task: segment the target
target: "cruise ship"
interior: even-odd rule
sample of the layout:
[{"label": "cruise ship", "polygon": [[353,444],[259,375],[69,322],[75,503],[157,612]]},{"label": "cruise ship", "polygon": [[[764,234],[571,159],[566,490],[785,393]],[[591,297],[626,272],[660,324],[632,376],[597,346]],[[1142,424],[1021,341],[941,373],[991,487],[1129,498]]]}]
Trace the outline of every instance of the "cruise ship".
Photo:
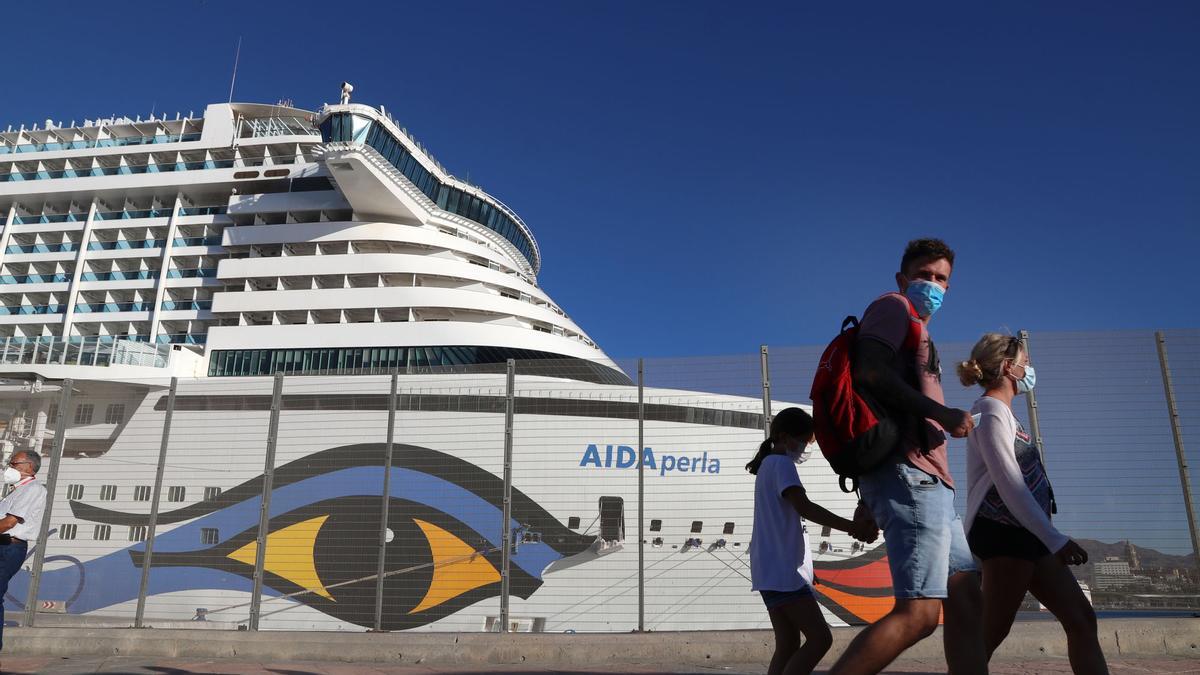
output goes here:
[{"label": "cruise ship", "polygon": [[[36,607],[99,625],[130,625],[140,610],[147,624],[300,630],[611,631],[764,628],[770,621],[748,578],[753,479],[742,469],[763,437],[763,402],[745,397],[652,388],[644,389],[644,507],[638,528],[638,386],[537,283],[543,257],[529,226],[498,198],[450,173],[383,108],[351,103],[348,84],[337,102],[314,112],[286,104],[218,103],[196,116],[115,117],[9,128],[0,134],[0,435],[6,457],[19,450],[61,451]],[[820,601],[831,623],[872,621],[892,606],[882,548],[861,546],[842,534],[815,527],[810,533]],[[854,506],[818,454],[800,470],[816,500],[847,516]],[[4,598],[10,618],[26,606],[32,557]],[[509,560],[507,627],[501,624],[505,511],[514,537]],[[507,361],[516,361],[512,428],[506,427]],[[644,559],[644,609],[639,617],[639,555]],[[261,606],[252,609],[258,564]],[[505,469],[511,473],[512,499],[505,501]],[[511,438],[512,461],[505,467],[505,437]],[[153,548],[146,547],[156,503]]]}]

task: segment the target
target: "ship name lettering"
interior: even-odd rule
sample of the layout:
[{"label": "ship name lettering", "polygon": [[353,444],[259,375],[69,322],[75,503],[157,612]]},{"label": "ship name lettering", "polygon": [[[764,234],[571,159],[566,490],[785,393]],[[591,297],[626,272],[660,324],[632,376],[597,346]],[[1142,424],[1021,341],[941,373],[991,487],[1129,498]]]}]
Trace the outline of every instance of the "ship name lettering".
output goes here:
[{"label": "ship name lettering", "polygon": [[[694,473],[715,474],[720,473],[720,459],[710,456],[708,450],[697,454],[663,454],[656,456],[652,448],[647,447],[643,449],[643,464],[648,471],[657,471],[660,476],[682,473]],[[606,444],[601,452],[601,444],[589,444],[583,453],[579,466],[603,469],[637,469],[637,452],[632,446]]]}]

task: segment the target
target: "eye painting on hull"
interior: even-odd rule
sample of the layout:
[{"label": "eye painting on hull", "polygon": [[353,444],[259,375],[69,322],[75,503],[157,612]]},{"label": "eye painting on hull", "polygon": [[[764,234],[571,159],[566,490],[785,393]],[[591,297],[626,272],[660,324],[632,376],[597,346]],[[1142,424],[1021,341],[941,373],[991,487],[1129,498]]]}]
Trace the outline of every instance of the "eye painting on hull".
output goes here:
[{"label": "eye painting on hull", "polygon": [[[415,628],[437,621],[483,599],[500,595],[503,483],[498,477],[456,457],[417,446],[394,444],[388,524],[393,536],[386,546],[387,569],[405,571],[385,577],[383,627],[386,631]],[[294,600],[342,620],[364,627],[373,626],[383,471],[384,443],[368,443],[331,448],[279,467],[274,473],[264,570],[266,592],[275,596],[301,592]],[[257,477],[210,499],[159,515],[162,524],[192,521],[156,537],[148,594],[203,589],[250,591],[253,576],[263,478]],[[41,582],[41,597],[69,598],[68,611],[82,614],[136,598],[146,545],[140,543],[84,563],[47,571]],[[512,492],[512,528],[539,534],[535,541],[520,544],[512,558],[511,594],[528,599],[542,584],[542,574],[551,563],[591,549],[597,537],[573,532],[515,487]],[[117,512],[72,500],[71,507],[76,518],[111,525],[146,525],[148,515]],[[23,571],[11,581],[9,602],[24,596],[29,575]],[[220,540],[204,549],[195,547],[203,530],[220,532]]]},{"label": "eye painting on hull", "polygon": [[[420,628],[500,593],[500,553],[503,483],[497,476],[454,456],[417,446],[394,444],[388,524],[393,534],[385,549],[387,569],[401,572],[384,577],[383,630]],[[373,627],[385,444],[367,443],[331,448],[283,465],[274,474],[264,571],[264,594],[275,597],[297,593],[291,600],[360,627]],[[248,592],[252,587],[263,476],[256,477],[210,499],[159,514],[160,524],[183,524],[156,537],[148,595],[209,589]],[[84,614],[136,599],[146,544],[140,542],[84,563],[62,555],[71,565],[46,569],[41,582],[41,597],[65,600],[69,613]],[[520,545],[512,558],[511,594],[527,600],[542,586],[544,572],[596,547],[597,536],[575,533],[517,488],[513,488],[512,528],[539,535]],[[824,606],[847,623],[871,622],[891,609],[892,599],[884,549],[879,547],[845,561],[815,561],[815,588]],[[75,517],[99,524],[133,526],[148,525],[148,516],[105,509],[78,501],[69,502]],[[27,571],[13,577],[6,600],[10,609],[19,609],[29,583]],[[215,544],[197,547],[205,529],[220,534]],[[621,453],[614,447],[614,467]]]}]

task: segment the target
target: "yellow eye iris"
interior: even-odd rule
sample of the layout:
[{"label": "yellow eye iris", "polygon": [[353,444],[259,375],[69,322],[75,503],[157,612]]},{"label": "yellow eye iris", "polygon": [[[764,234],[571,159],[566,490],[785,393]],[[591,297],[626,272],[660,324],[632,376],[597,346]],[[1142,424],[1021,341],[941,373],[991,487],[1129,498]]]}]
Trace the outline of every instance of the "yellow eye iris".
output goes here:
[{"label": "yellow eye iris", "polygon": [[414,518],[414,522],[419,526],[429,542],[433,560],[433,576],[425,596],[409,613],[413,614],[435,606],[475,589],[500,581],[500,574],[486,558],[476,553],[475,549],[451,533],[431,523]]},{"label": "yellow eye iris", "polygon": [[[324,588],[316,569],[314,552],[318,533],[329,516],[324,515],[297,523],[268,534],[266,552],[264,558],[264,570],[334,602],[333,596]],[[230,553],[228,557],[253,567],[256,561],[257,541],[253,541]]]}]

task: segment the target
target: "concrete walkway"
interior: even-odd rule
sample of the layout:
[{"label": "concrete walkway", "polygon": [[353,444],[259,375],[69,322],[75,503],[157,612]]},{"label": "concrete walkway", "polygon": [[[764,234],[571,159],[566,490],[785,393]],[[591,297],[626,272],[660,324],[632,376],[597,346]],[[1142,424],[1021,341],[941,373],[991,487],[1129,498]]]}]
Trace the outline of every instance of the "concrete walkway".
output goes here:
[{"label": "concrete walkway", "polygon": [[[41,627],[5,629],[2,672],[55,673],[97,672],[160,673],[429,673],[454,672],[735,673],[764,671],[774,645],[770,631],[671,632],[635,634],[566,634],[255,632],[241,631]],[[1103,620],[1099,626],[1100,641],[1116,673],[1200,673],[1200,618]],[[1018,623],[993,660],[993,673],[1068,673],[1065,635],[1057,624],[1050,622]],[[940,632],[907,651],[891,673],[946,673]],[[835,644],[823,665],[827,668],[860,629],[834,629]]]},{"label": "concrete walkway", "polygon": [[[593,675],[616,674],[644,675],[655,673],[678,675],[761,675],[766,670],[766,663],[738,664],[686,669],[672,669],[661,664],[618,664],[613,667],[596,666],[562,669],[503,666],[485,666],[465,668],[429,668],[399,665],[302,661],[260,661],[241,659],[149,659],[137,657],[12,657],[3,659],[0,672],[45,675],[73,675],[83,673],[150,675],[230,674],[235,675],[437,675],[443,673],[494,673],[508,675]],[[1200,659],[1180,657],[1127,658],[1109,659],[1111,675],[1135,675],[1200,674]],[[992,663],[991,675],[1055,675],[1072,673],[1066,659],[1044,659]],[[946,673],[943,663],[925,663],[905,659],[884,672],[911,675]]]}]

